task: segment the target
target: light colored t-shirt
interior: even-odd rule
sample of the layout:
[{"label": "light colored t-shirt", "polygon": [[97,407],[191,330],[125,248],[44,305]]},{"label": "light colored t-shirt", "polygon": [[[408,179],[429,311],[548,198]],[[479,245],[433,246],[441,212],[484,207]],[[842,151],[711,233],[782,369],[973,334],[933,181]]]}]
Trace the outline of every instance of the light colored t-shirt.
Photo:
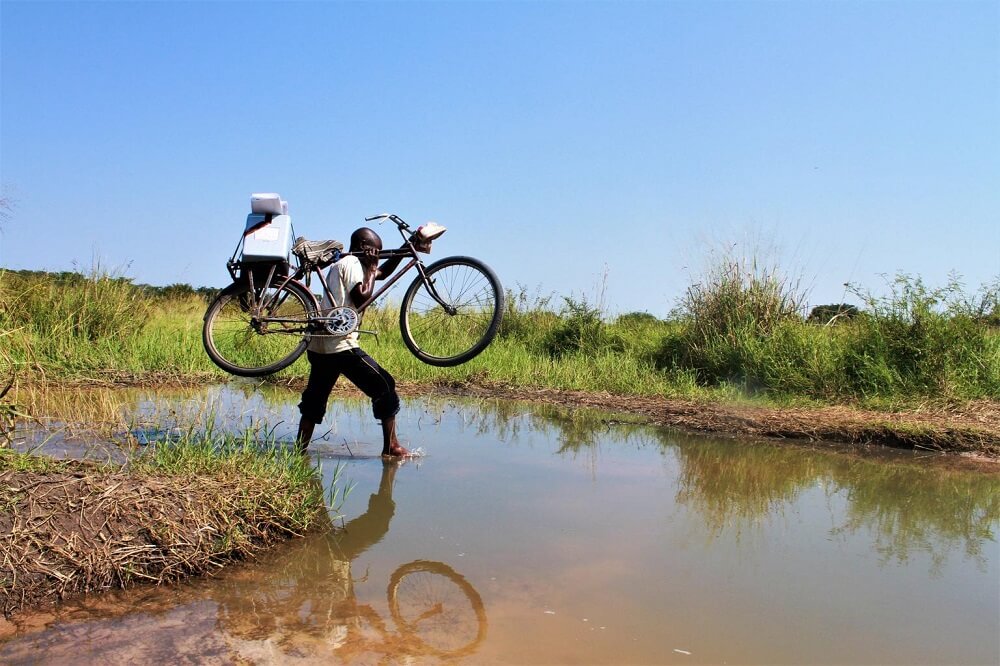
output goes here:
[{"label": "light colored t-shirt", "polygon": [[[326,283],[333,300],[325,294],[321,308],[321,314],[326,314],[334,308],[346,305],[353,308],[354,304],[350,297],[351,290],[365,278],[363,268],[358,258],[354,256],[345,256],[330,267],[326,279]],[[311,339],[308,349],[320,353],[334,353],[353,349],[359,347],[357,330],[347,336],[314,335]]]}]

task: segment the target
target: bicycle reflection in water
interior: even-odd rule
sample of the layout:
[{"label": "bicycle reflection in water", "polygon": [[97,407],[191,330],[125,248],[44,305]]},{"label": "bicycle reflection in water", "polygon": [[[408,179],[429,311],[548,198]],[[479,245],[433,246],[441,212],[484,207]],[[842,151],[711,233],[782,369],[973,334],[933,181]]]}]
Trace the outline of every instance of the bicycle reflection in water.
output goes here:
[{"label": "bicycle reflection in water", "polygon": [[227,587],[216,588],[214,596],[219,605],[218,619],[232,651],[251,661],[327,657],[343,661],[395,661],[404,656],[452,658],[472,654],[486,637],[487,619],[482,599],[469,582],[446,563],[418,560],[399,566],[390,577],[387,589],[388,609],[396,631],[391,631],[380,614],[370,605],[356,601],[350,563],[385,536],[394,513],[392,489],[398,462],[384,461],[378,491],[371,495],[366,512],[333,533],[306,540],[268,565],[268,574],[250,573],[245,577],[234,576]]}]

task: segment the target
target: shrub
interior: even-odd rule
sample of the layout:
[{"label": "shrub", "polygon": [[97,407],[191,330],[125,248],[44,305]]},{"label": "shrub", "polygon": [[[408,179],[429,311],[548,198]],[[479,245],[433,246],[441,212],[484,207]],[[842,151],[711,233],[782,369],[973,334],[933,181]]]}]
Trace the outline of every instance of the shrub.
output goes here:
[{"label": "shrub", "polygon": [[557,325],[558,315],[551,308],[552,294],[543,295],[537,290],[531,295],[524,285],[517,284],[518,291],[506,290],[505,311],[498,333],[498,338],[516,341],[531,349],[542,350],[543,341],[550,330]]},{"label": "shrub", "polygon": [[576,352],[594,353],[600,351],[610,350],[612,340],[609,336],[599,309],[588,304],[585,297],[578,301],[570,297],[564,297],[565,304],[557,324],[547,332],[543,340],[543,348],[553,358]]},{"label": "shrub", "polygon": [[638,327],[661,323],[660,319],[648,312],[642,312],[636,311],[619,315],[615,321],[615,325],[622,326],[634,326]]},{"label": "shrub", "polygon": [[1000,396],[1000,346],[983,313],[991,308],[997,299],[997,284],[984,286],[972,299],[966,298],[961,282],[953,275],[944,287],[928,288],[920,278],[900,273],[891,281],[889,296],[877,297],[855,286],[850,287],[866,304],[865,316],[859,318],[853,335],[849,338],[844,357],[844,370],[852,387],[863,394],[914,394],[941,397],[974,397],[980,395]]},{"label": "shrub", "polygon": [[647,312],[634,312],[621,315],[605,328],[609,341],[609,346],[614,349],[621,350],[624,354],[633,356],[649,365],[653,365],[653,360],[659,347],[664,339],[670,332],[678,327],[678,323],[662,320]]},{"label": "shrub", "polygon": [[808,316],[807,321],[814,323],[826,325],[853,319],[859,315],[860,311],[856,306],[844,303],[834,304],[822,305],[813,307]]},{"label": "shrub", "polygon": [[708,270],[703,280],[688,287],[676,313],[684,326],[664,338],[656,355],[656,362],[659,367],[671,369],[693,369],[701,383],[715,384],[727,382],[758,386],[768,373],[765,367],[775,352],[769,348],[768,340],[784,323],[801,321],[799,310],[804,296],[798,291],[798,284],[782,276],[776,267],[763,264],[755,258],[741,258],[727,255]]}]

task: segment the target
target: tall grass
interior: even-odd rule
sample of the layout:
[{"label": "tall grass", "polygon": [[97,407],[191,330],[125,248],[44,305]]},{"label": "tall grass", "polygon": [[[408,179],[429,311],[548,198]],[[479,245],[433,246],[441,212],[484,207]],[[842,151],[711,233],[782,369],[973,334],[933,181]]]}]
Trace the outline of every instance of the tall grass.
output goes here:
[{"label": "tall grass", "polygon": [[729,382],[764,387],[788,371],[772,367],[782,363],[782,355],[774,355],[769,348],[772,337],[781,336],[785,325],[800,320],[799,312],[805,299],[796,282],[783,276],[777,267],[759,261],[755,258],[727,254],[706,272],[704,278],[688,287],[680,303],[678,316],[685,325],[676,330],[676,334],[665,339],[657,359],[661,367],[683,368],[693,371],[701,383]]},{"label": "tall grass", "polygon": [[144,317],[149,307],[147,298],[128,280],[111,276],[98,266],[90,274],[66,273],[39,276],[23,275],[11,272],[0,272],[0,290],[3,306],[0,312],[5,326],[25,327],[49,337],[90,342],[111,336],[129,334],[133,328],[144,326]]},{"label": "tall grass", "polygon": [[[629,313],[612,319],[587,300],[529,293],[524,287],[507,294],[507,309],[497,339],[476,359],[455,368],[437,368],[420,363],[403,345],[399,332],[397,303],[388,302],[366,312],[361,328],[379,333],[377,337],[363,335],[360,342],[399,380],[419,383],[489,381],[506,385],[724,399],[747,394],[780,399],[882,404],[936,400],[1000,399],[1000,309],[997,305],[1000,283],[989,284],[971,295],[955,280],[940,288],[927,287],[919,278],[898,275],[885,297],[855,288],[860,310],[856,316],[807,320],[803,315],[805,297],[795,281],[785,278],[777,267],[730,256],[711,268],[687,290],[676,310],[665,320],[646,313]],[[201,345],[202,316],[206,306],[202,295],[181,289],[152,295],[125,280],[98,275],[29,277],[0,272],[0,374],[6,378],[15,369],[27,377],[83,377],[106,370],[140,375],[152,372],[189,377],[228,378],[210,362]],[[304,377],[309,367],[304,358],[280,373],[278,378]]]},{"label": "tall grass", "polygon": [[111,276],[97,267],[90,274],[64,273],[51,275],[28,274],[0,271],[0,330],[8,346],[4,361],[15,368],[35,363],[44,369],[45,361],[56,361],[68,368],[81,367],[79,355],[101,346],[104,342],[136,337],[142,333],[150,307],[150,300],[128,280]]},{"label": "tall grass", "polygon": [[200,342],[201,318],[206,307],[203,295],[182,290],[173,296],[161,294],[96,269],[87,274],[0,271],[0,341],[0,378],[15,374],[56,378],[103,370],[139,373],[154,371],[175,374],[211,373],[212,367],[205,355]]},{"label": "tall grass", "polygon": [[891,282],[889,295],[880,297],[856,286],[851,288],[865,305],[865,315],[859,319],[844,342],[842,363],[848,388],[867,394],[939,395],[960,398],[981,395],[1000,395],[999,348],[988,316],[997,310],[1000,283],[985,286],[970,299],[957,278],[953,276],[944,286],[933,288],[926,285],[921,278],[899,273]]}]

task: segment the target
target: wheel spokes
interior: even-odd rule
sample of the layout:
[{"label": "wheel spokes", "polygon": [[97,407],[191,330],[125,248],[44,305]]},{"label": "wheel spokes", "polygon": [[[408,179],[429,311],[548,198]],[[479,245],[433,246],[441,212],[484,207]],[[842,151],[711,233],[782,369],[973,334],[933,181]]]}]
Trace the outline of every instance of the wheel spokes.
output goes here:
[{"label": "wheel spokes", "polygon": [[[222,305],[212,324],[211,335],[213,345],[221,356],[234,365],[249,369],[265,367],[279,361],[295,351],[301,343],[302,336],[307,330],[309,307],[296,293],[287,290],[267,289],[254,300],[246,293],[235,295]],[[254,310],[260,309],[260,316],[254,316]]]}]

